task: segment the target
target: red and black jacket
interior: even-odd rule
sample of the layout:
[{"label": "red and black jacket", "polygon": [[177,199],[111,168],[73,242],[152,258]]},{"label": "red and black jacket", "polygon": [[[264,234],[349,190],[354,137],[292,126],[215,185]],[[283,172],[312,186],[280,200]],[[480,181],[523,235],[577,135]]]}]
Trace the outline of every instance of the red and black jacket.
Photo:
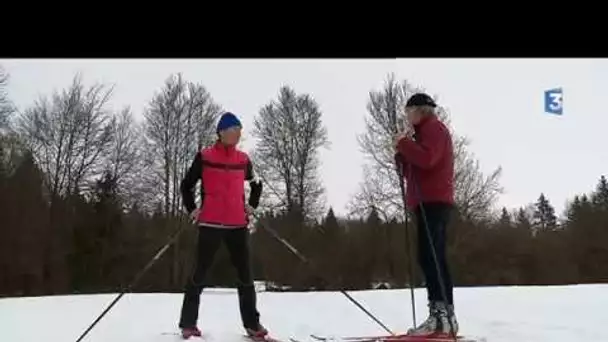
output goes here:
[{"label": "red and black jacket", "polygon": [[248,222],[245,206],[245,195],[244,182],[249,181],[251,188],[248,204],[255,209],[259,205],[262,189],[262,183],[255,180],[252,164],[247,154],[234,147],[217,143],[197,153],[192,164],[180,186],[184,205],[188,212],[192,212],[196,207],[194,196],[194,188],[197,182],[201,180],[201,209],[197,220],[200,225],[221,228],[238,228],[246,226]]}]

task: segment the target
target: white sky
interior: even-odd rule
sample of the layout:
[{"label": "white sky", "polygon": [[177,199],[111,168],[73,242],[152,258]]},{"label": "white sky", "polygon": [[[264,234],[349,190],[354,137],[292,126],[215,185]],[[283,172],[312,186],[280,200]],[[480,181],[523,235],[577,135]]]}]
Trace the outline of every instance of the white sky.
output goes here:
[{"label": "white sky", "polygon": [[[389,72],[426,88],[428,92],[439,95],[439,102],[450,110],[453,125],[459,134],[468,136],[471,141],[470,149],[479,158],[482,168],[488,172],[499,165],[503,167],[501,183],[506,189],[499,203],[511,209],[535,201],[541,192],[545,193],[560,215],[567,200],[577,193],[591,191],[601,175],[608,173],[608,155],[604,136],[608,122],[602,100],[608,90],[608,61],[580,59],[416,59],[388,60],[155,60],[57,60],[0,60],[0,64],[10,73],[9,96],[21,110],[30,105],[37,97],[68,86],[76,72],[81,72],[85,83],[102,82],[116,85],[111,105],[117,109],[128,105],[140,119],[142,111],[170,74],[182,72],[186,80],[203,84],[219,104],[241,117],[246,135],[245,150],[253,149],[254,141],[248,134],[254,116],[265,103],[277,97],[280,86],[287,83],[299,93],[310,93],[320,104],[331,143],[330,149],[322,152],[322,178],[327,191],[327,203],[333,206],[337,213],[344,214],[346,204],[357,189],[362,176],[363,157],[356,142],[356,134],[363,133],[368,91],[381,88]],[[560,86],[564,89],[564,116],[544,114],[543,91]]]}]

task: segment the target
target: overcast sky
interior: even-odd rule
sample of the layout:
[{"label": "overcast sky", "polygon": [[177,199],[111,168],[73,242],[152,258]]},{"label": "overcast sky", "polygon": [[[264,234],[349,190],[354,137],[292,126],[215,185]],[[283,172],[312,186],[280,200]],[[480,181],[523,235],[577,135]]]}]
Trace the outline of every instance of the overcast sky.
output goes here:
[{"label": "overcast sky", "polygon": [[[608,90],[608,60],[514,59],[435,59],[369,60],[72,60],[0,60],[0,64],[10,73],[9,96],[21,110],[40,96],[68,86],[76,72],[82,72],[84,83],[101,82],[116,85],[111,105],[117,109],[129,105],[139,118],[148,102],[170,74],[182,72],[186,80],[203,83],[218,104],[242,117],[247,138],[254,116],[263,105],[277,96],[279,87],[287,83],[299,93],[310,93],[320,104],[331,143],[330,149],[322,152],[322,178],[327,190],[327,201],[339,213],[345,213],[347,203],[357,189],[362,176],[361,167],[364,161],[356,141],[356,135],[363,132],[368,92],[382,87],[388,73],[393,72],[401,79],[405,78],[439,96],[439,103],[450,110],[453,125],[457,132],[470,138],[470,149],[479,158],[482,168],[488,172],[499,166],[504,167],[501,183],[506,188],[499,204],[512,208],[534,202],[542,191],[561,214],[567,200],[577,193],[592,191],[600,175],[608,173],[608,155],[605,134],[608,123],[608,114],[602,104]],[[554,116],[544,113],[544,90],[556,87],[564,88],[564,116]],[[245,149],[253,148],[253,138],[246,139]]]}]

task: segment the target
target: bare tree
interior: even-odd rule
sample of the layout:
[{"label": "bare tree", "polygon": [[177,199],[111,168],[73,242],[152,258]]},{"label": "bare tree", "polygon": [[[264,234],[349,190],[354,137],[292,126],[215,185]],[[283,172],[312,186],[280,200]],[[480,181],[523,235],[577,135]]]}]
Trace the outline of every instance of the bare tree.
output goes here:
[{"label": "bare tree", "polygon": [[316,101],[308,94],[297,94],[291,87],[285,86],[280,89],[278,99],[269,103],[262,108],[254,121],[253,135],[256,139],[256,149],[252,154],[255,160],[258,173],[271,191],[266,191],[272,198],[271,202],[288,212],[299,212],[303,218],[315,217],[324,214],[323,196],[324,188],[318,176],[318,171],[320,164],[318,154],[320,148],[330,146],[326,129],[322,123],[322,113]]},{"label": "bare tree", "polygon": [[40,165],[46,176],[46,184],[52,196],[75,192],[77,189],[86,190],[93,184],[93,177],[99,175],[102,171],[104,159],[108,152],[112,142],[112,114],[106,107],[112,92],[112,88],[108,89],[103,85],[96,84],[86,89],[83,84],[80,75],[76,75],[71,86],[60,93],[55,92],[50,100],[46,98],[42,98],[20,115],[17,120],[17,129],[29,149],[33,152],[37,164]]},{"label": "bare tree", "polygon": [[146,199],[148,192],[142,179],[142,175],[146,169],[144,151],[143,127],[135,120],[130,108],[126,107],[113,118],[111,126],[113,139],[110,148],[105,164],[106,177],[111,176],[117,187],[122,200],[127,207],[131,207],[134,203],[139,203],[140,206],[147,203]]},{"label": "bare tree", "polygon": [[15,108],[9,98],[6,89],[7,85],[8,87],[9,75],[0,64],[0,134],[7,128],[10,120],[11,115],[15,112]]},{"label": "bare tree", "polygon": [[8,73],[6,73],[4,69],[0,64],[0,173],[7,175],[13,171],[16,166],[15,161],[17,156],[22,154],[23,150],[18,138],[10,129],[10,121],[15,111],[16,110],[8,96],[6,89],[8,85],[9,77]]},{"label": "bare tree", "polygon": [[202,85],[186,82],[180,73],[169,77],[160,93],[156,94],[144,114],[145,119],[144,130],[147,142],[146,151],[148,159],[147,163],[152,166],[149,178],[149,184],[160,197],[156,200],[162,200],[164,212],[173,215],[177,214],[181,205],[181,198],[179,188],[179,184],[186,172],[195,153],[203,146],[210,144],[215,138],[215,122],[222,108],[214,102],[211,96]]},{"label": "bare tree", "polygon": [[460,214],[467,219],[475,221],[490,219],[492,215],[492,209],[503,189],[500,185],[499,180],[502,173],[502,167],[495,168],[491,173],[487,175],[482,172],[479,162],[472,153],[468,150],[469,142],[465,137],[456,136],[454,144],[455,162],[455,198]]},{"label": "bare tree", "polygon": [[[363,217],[368,215],[371,209],[375,207],[386,221],[396,218],[403,219],[403,204],[399,187],[399,180],[395,170],[394,157],[394,151],[392,143],[395,133],[403,128],[404,108],[407,99],[413,94],[424,90],[409,83],[405,80],[398,83],[392,73],[387,79],[384,88],[380,91],[372,91],[367,105],[366,132],[358,137],[359,144],[368,162],[364,169],[364,180],[359,191],[354,196],[349,204],[350,214]],[[484,175],[479,168],[478,161],[467,151],[468,141],[463,137],[458,136],[450,127],[449,116],[445,108],[438,107],[438,115],[450,128],[454,142],[455,166],[456,201],[462,214],[470,218],[480,218],[488,213],[501,189],[498,183],[501,169],[497,169],[488,176]]]},{"label": "bare tree", "polygon": [[[194,155],[202,147],[211,143],[215,140],[215,122],[222,108],[214,102],[211,96],[203,86],[185,81],[180,73],[169,77],[161,91],[155,95],[145,113],[144,131],[146,138],[146,165],[150,166],[146,179],[149,192],[158,195],[150,204],[161,203],[165,218],[177,218],[177,225],[182,224],[180,183],[188,169]],[[176,245],[173,250],[172,260],[170,268],[171,281],[175,284],[179,283],[186,271],[184,264],[185,253]],[[165,230],[171,226],[170,221],[165,220]]]}]

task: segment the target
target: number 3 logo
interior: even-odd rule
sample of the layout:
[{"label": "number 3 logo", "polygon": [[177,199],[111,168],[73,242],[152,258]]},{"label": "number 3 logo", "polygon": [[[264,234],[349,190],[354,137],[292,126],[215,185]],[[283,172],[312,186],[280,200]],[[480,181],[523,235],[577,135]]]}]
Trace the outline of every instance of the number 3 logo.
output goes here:
[{"label": "number 3 logo", "polygon": [[558,115],[562,115],[563,111],[563,92],[561,88],[554,88],[556,89],[545,90],[545,111],[548,113]]},{"label": "number 3 logo", "polygon": [[550,109],[555,111],[563,109],[562,108],[562,94],[560,93],[553,93],[549,94],[550,98],[551,98],[551,102],[549,105]]}]

